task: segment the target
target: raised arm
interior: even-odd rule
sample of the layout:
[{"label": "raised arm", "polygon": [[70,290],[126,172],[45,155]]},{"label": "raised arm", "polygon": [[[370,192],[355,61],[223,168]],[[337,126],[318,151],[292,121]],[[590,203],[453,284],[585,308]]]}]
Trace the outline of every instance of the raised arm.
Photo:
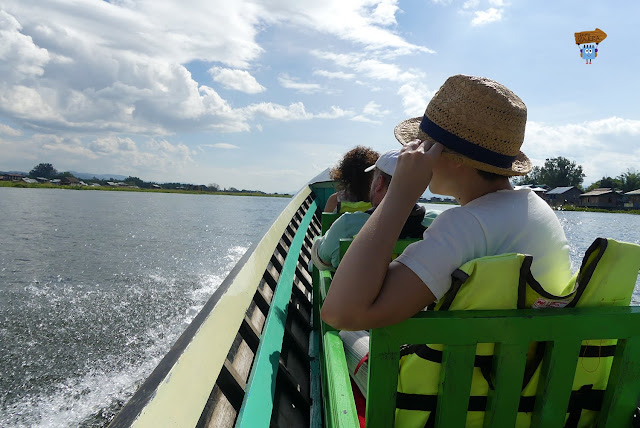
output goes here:
[{"label": "raised arm", "polygon": [[358,234],[338,267],[323,306],[321,315],[324,321],[336,328],[347,330],[369,329],[396,323],[410,317],[434,301],[435,297],[424,283],[407,267],[391,260],[392,250],[404,223],[416,201],[428,186],[432,176],[432,169],[442,150],[442,144],[416,141],[403,147],[387,194]]},{"label": "raised arm", "polygon": [[325,206],[323,210],[323,212],[333,212],[337,207],[337,193],[332,193],[334,194],[330,195]]}]

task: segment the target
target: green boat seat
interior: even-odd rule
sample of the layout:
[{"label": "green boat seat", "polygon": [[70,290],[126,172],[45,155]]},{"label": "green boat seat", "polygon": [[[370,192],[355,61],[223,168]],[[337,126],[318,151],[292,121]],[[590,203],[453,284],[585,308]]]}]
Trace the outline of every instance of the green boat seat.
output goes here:
[{"label": "green boat seat", "polygon": [[[596,418],[598,427],[631,427],[640,394],[640,307],[628,307],[640,267],[640,245],[598,238],[587,251],[580,270],[568,285],[564,296],[545,295],[541,287],[530,274],[530,256],[516,255],[493,256],[471,261],[459,269],[471,280],[489,264],[508,263],[518,281],[511,291],[512,307],[528,309],[470,310],[446,310],[422,312],[400,324],[372,330],[370,340],[367,415],[367,427],[383,427],[410,420],[422,409],[431,408],[428,426],[443,427],[483,426],[488,427],[534,426],[547,427],[594,426]],[[397,392],[401,349],[405,344],[439,344],[441,363],[434,376],[436,395],[409,395]],[[487,344],[495,344],[486,377],[480,376],[481,383],[491,382],[484,395],[473,395],[479,372],[477,352]],[[535,362],[528,387],[523,390],[526,369],[531,369],[530,343],[543,343],[540,359]],[[403,407],[404,418],[398,419],[396,407]],[[445,296],[439,304],[443,306],[452,301]],[[531,295],[542,291],[542,299]],[[468,307],[466,301],[456,307]],[[472,293],[479,288],[466,289]]]},{"label": "green boat seat", "polygon": [[[538,378],[535,395],[526,403],[531,407],[527,426],[562,427],[567,420],[567,409],[572,399],[572,387],[580,353],[586,340],[590,342],[617,339],[611,359],[609,379],[597,418],[598,427],[630,427],[640,394],[640,307],[628,307],[628,300],[616,303],[615,298],[613,306],[587,307],[580,303],[565,308],[425,311],[397,325],[371,330],[369,360],[368,392],[366,413],[367,427],[392,427],[396,419],[398,371],[402,347],[408,344],[442,343],[442,365],[433,421],[435,427],[464,427],[467,423],[467,410],[477,404],[470,394],[478,343],[495,343],[491,371],[493,387],[483,401],[485,427],[516,426],[529,348],[532,342],[545,342],[544,353],[538,367]],[[326,426],[359,427],[344,351],[336,331],[322,322],[324,344],[322,368]],[[573,277],[579,284],[568,284],[571,297],[581,293],[592,293],[595,288],[580,291],[580,284],[591,278],[606,285],[612,276],[608,271],[623,272],[615,279],[635,283],[640,265],[640,246],[599,238],[586,253],[581,270]],[[318,276],[320,298],[325,299],[333,274],[327,270]],[[345,252],[352,239],[341,243],[341,255]],[[405,242],[398,245],[400,252],[411,242]],[[525,295],[527,304],[532,300]],[[521,262],[529,256],[521,256]]]}]

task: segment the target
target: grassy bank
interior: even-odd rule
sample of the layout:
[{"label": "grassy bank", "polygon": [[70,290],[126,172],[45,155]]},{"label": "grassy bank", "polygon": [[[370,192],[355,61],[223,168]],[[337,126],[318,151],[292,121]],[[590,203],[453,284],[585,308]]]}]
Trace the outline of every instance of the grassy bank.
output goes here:
[{"label": "grassy bank", "polygon": [[125,187],[105,186],[94,187],[88,186],[79,186],[55,185],[47,183],[30,183],[6,181],[0,181],[0,187],[34,188],[57,189],[82,190],[115,191],[140,192],[169,193],[194,194],[213,195],[246,196],[271,197],[281,197],[290,198],[292,195],[284,194],[271,194],[255,192],[226,192],[222,191],[214,192],[194,190],[178,189],[149,189]]},{"label": "grassy bank", "polygon": [[640,210],[615,210],[596,208],[579,207],[568,205],[566,206],[558,207],[557,210],[564,211],[592,212],[611,213],[616,213],[631,214],[640,215]]}]

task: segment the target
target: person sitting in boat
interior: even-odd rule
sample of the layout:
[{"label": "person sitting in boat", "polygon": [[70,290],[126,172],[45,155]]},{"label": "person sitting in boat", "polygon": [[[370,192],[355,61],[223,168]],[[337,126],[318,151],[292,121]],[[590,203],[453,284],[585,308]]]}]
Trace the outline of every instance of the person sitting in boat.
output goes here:
[{"label": "person sitting in boat", "polygon": [[379,153],[368,147],[359,145],[347,152],[337,165],[330,170],[330,177],[334,180],[338,182],[338,191],[329,197],[324,208],[324,212],[343,212],[364,211],[372,207],[369,192],[371,181],[373,174],[364,172],[365,168],[375,163],[379,157]]},{"label": "person sitting in boat", "polygon": [[[356,212],[346,213],[339,217],[331,226],[325,235],[315,240],[311,250],[311,257],[314,264],[319,270],[333,269],[338,266],[340,238],[351,238],[358,233],[385,196],[395,170],[400,150],[396,149],[382,154],[375,163],[362,170],[367,173],[373,171],[373,176],[369,191],[372,208],[364,212]],[[405,220],[401,229],[395,239],[414,238],[422,238],[423,233],[440,211],[429,211],[416,203],[419,196],[414,200],[414,204]]]},{"label": "person sitting in boat", "polygon": [[[402,121],[393,132],[402,145],[394,174],[385,197],[355,238],[336,271],[321,310],[321,317],[328,324],[340,330],[358,331],[395,324],[407,319],[443,297],[451,285],[451,273],[466,262],[476,258],[507,253],[521,253],[533,256],[531,271],[548,292],[558,295],[571,278],[569,246],[561,224],[549,205],[528,188],[513,190],[509,177],[526,174],[532,169],[531,160],[520,150],[524,139],[527,111],[521,99],[502,84],[486,78],[458,75],[449,78],[432,98],[423,116]],[[408,212],[428,186],[432,193],[454,196],[461,205],[442,212],[425,232],[423,240],[409,245],[401,255],[389,263],[393,247]],[[365,331],[356,335],[366,337]]]}]

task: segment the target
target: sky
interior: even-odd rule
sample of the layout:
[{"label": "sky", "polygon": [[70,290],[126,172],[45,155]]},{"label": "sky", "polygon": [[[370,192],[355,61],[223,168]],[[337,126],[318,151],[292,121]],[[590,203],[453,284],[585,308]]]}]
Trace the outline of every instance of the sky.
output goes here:
[{"label": "sky", "polygon": [[[146,181],[191,183],[274,192],[295,192],[316,174],[336,164],[344,153],[360,144],[382,152],[399,147],[392,130],[403,119],[422,116],[432,95],[450,75],[466,74],[493,78],[513,90],[528,106],[528,121],[523,149],[535,165],[542,166],[546,158],[564,156],[584,167],[586,186],[606,175],[614,177],[630,169],[640,170],[640,22],[640,1],[411,0],[193,0],[186,2],[155,0],[0,0],[0,171],[28,171],[43,161],[59,170],[136,176]],[[591,65],[581,58],[573,33],[601,28],[607,35]]]}]

